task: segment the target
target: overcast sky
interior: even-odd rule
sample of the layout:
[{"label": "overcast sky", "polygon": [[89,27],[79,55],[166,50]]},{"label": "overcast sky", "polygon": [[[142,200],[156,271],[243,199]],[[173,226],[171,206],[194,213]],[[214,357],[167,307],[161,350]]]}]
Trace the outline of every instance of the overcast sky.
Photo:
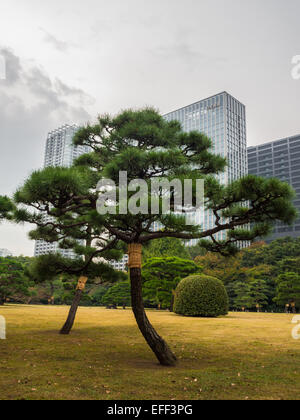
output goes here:
[{"label": "overcast sky", "polygon": [[[165,113],[225,90],[245,104],[247,109],[248,144],[253,145],[300,133],[300,80],[292,79],[292,57],[300,54],[300,0],[136,0],[4,0],[0,1],[0,56],[5,57],[7,66],[7,79],[0,82],[0,194],[11,194],[34,169],[42,166],[47,132],[65,123],[92,121],[98,113],[108,112],[115,113],[124,108],[152,105]],[[5,224],[0,227],[0,248],[7,248],[16,254],[32,255],[34,243],[26,238],[26,229]]]}]

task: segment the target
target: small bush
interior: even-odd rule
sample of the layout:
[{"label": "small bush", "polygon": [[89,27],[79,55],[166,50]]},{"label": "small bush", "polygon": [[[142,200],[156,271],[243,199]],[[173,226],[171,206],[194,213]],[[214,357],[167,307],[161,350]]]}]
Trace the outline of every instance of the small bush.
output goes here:
[{"label": "small bush", "polygon": [[216,317],[222,315],[227,315],[229,305],[227,292],[222,282],[216,278],[204,275],[192,275],[180,281],[177,287],[175,293],[174,312],[180,315],[194,317]]}]

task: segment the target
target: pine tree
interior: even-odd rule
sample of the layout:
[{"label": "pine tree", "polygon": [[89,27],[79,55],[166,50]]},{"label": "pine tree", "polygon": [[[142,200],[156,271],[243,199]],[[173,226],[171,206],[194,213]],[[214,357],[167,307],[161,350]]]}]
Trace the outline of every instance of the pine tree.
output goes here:
[{"label": "pine tree", "polygon": [[122,281],[124,282],[119,282],[114,285],[110,288],[108,290],[102,299],[102,302],[107,305],[117,305],[115,306],[121,305],[125,309],[126,306],[130,306],[131,304],[130,286],[129,281]]},{"label": "pine tree", "polygon": [[14,213],[14,220],[19,223],[26,222],[36,225],[36,229],[30,231],[30,238],[36,240],[43,240],[50,243],[57,242],[62,250],[71,250],[75,252],[76,258],[71,260],[62,256],[60,253],[41,256],[31,265],[31,275],[38,281],[48,281],[52,282],[62,273],[79,276],[76,292],[66,321],[60,332],[65,335],[70,333],[75,319],[78,307],[88,279],[92,280],[97,277],[118,281],[119,275],[108,264],[98,259],[114,260],[122,257],[122,249],[116,238],[112,238],[109,232],[101,225],[97,225],[90,223],[90,200],[89,191],[95,183],[94,174],[88,171],[77,168],[67,168],[52,167],[35,171],[20,189],[15,194],[15,203],[20,206]]},{"label": "pine tree", "polygon": [[252,296],[251,295],[251,288],[249,284],[245,282],[236,282],[233,287],[235,295],[235,297],[233,301],[234,303],[234,307],[239,310],[243,310],[252,308],[254,305],[254,301]]},{"label": "pine tree", "polygon": [[268,303],[268,296],[269,289],[267,285],[266,281],[260,278],[254,278],[250,283],[250,294],[253,299],[253,302],[258,312],[259,312],[262,307]]},{"label": "pine tree", "polygon": [[[296,216],[296,212],[291,203],[294,193],[290,186],[275,179],[266,179],[248,176],[227,186],[221,184],[215,176],[224,170],[226,163],[225,159],[210,152],[211,142],[205,135],[194,131],[189,133],[183,132],[179,123],[174,121],[166,122],[154,109],[146,109],[139,111],[125,111],[114,118],[107,116],[99,117],[97,125],[84,127],[75,135],[75,144],[85,144],[91,146],[94,150],[93,158],[85,161],[96,169],[102,168],[102,176],[113,181],[120,190],[119,171],[126,171],[129,182],[138,178],[146,182],[149,188],[152,178],[162,178],[167,181],[204,179],[205,184],[206,206],[215,214],[215,227],[204,232],[200,226],[187,226],[184,217],[176,214],[176,209],[174,205],[170,214],[165,214],[161,211],[157,214],[123,214],[124,203],[127,211],[128,198],[125,203],[123,197],[120,193],[116,214],[106,214],[104,224],[111,234],[128,244],[129,262],[133,311],[140,329],[150,347],[162,365],[173,365],[177,359],[166,343],[157,333],[147,318],[143,305],[140,255],[144,244],[152,240],[167,237],[173,237],[185,240],[200,239],[200,245],[212,251],[227,255],[236,251],[236,242],[253,240],[270,232],[271,221],[280,220],[290,223]],[[224,230],[228,231],[227,240],[219,241],[215,235]],[[141,201],[141,194],[134,196],[133,192],[127,191],[129,199],[136,199],[137,207]],[[152,226],[156,222],[160,227],[159,231],[153,232]],[[251,222],[253,227],[249,230],[245,227]]]}]

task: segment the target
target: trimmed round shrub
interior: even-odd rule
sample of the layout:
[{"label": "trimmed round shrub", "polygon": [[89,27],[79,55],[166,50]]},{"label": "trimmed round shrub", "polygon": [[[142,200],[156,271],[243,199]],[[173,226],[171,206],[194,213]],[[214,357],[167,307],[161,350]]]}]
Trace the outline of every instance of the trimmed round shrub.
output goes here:
[{"label": "trimmed round shrub", "polygon": [[229,304],[227,292],[222,282],[216,278],[204,275],[192,275],[180,281],[175,292],[174,311],[176,314],[193,317],[215,317],[228,314],[228,310]]}]

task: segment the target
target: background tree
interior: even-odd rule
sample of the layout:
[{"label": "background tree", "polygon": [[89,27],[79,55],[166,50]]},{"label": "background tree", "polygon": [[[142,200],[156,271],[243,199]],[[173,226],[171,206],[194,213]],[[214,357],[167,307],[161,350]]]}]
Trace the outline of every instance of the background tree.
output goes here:
[{"label": "background tree", "polygon": [[251,294],[251,288],[249,284],[244,282],[237,282],[234,286],[235,297],[234,300],[234,305],[235,309],[241,310],[242,309],[249,309],[253,307],[254,306],[254,302],[253,298]]},{"label": "background tree", "polygon": [[256,278],[251,281],[250,286],[250,294],[253,300],[253,302],[259,313],[260,309],[268,303],[268,297],[267,295],[269,290],[266,281],[260,278]]},{"label": "background tree", "polygon": [[[75,145],[87,145],[93,148],[94,154],[81,160],[81,164],[101,174],[101,178],[113,180],[116,186],[113,210],[106,214],[94,214],[94,223],[103,224],[112,236],[128,245],[132,306],[137,323],[145,339],[162,365],[174,365],[176,358],[165,341],[157,333],[149,321],[144,309],[142,294],[141,255],[143,246],[153,240],[168,237],[175,237],[183,240],[200,239],[200,245],[211,251],[228,255],[237,251],[236,244],[241,241],[250,241],[268,234],[274,221],[279,220],[285,223],[290,223],[298,216],[291,202],[295,195],[290,186],[275,179],[267,179],[251,176],[235,181],[228,186],[221,184],[215,176],[224,170],[226,163],[224,158],[213,154],[210,150],[211,142],[205,135],[195,131],[187,133],[183,131],[179,123],[175,121],[168,122],[153,109],[145,109],[138,111],[128,110],[115,117],[99,116],[97,125],[84,127],[75,134]],[[205,184],[205,207],[211,210],[215,217],[214,227],[204,231],[201,226],[191,226],[186,224],[186,218],[178,214],[176,203],[176,193],[173,188],[170,198],[172,204],[170,213],[166,214],[162,211],[162,200],[167,190],[163,187],[151,195],[151,182],[155,179],[173,182],[189,180],[193,183],[194,205],[196,201],[196,179],[203,179]],[[125,199],[119,180],[119,171],[126,171],[129,183],[141,178],[148,185],[148,197],[146,190],[136,193],[127,188]],[[150,202],[154,197],[158,204],[159,214],[143,214],[138,208],[142,202]],[[128,200],[136,204],[137,212],[128,214]],[[227,240],[219,241],[216,236],[220,231],[227,231]],[[152,226],[156,222],[160,229],[154,233]],[[96,209],[96,202],[90,201],[91,208]],[[105,200],[107,196],[104,192],[100,198]],[[106,201],[108,207],[110,202]]]},{"label": "background tree", "polygon": [[269,246],[263,241],[259,241],[252,244],[251,245],[251,246],[246,249],[242,251],[241,258],[241,265],[244,267],[251,267],[249,268],[263,264],[265,264],[267,259],[267,255],[269,251]]},{"label": "background tree", "polygon": [[92,301],[92,305],[97,306],[103,306],[105,305],[103,301],[102,300],[105,295],[109,289],[113,285],[110,283],[102,283],[101,281],[101,284],[97,284],[96,286],[92,285],[89,292],[89,295]]},{"label": "background tree", "polygon": [[255,307],[259,309],[262,306],[266,307],[268,306],[270,310],[273,309],[273,300],[275,296],[275,290],[276,286],[275,283],[276,271],[274,267],[267,265],[262,264],[251,268],[249,267],[242,267],[242,271],[244,272],[246,281],[250,284],[251,291],[254,301]]},{"label": "background tree", "polygon": [[275,301],[280,305],[284,305],[288,304],[292,305],[293,310],[295,313],[297,307],[299,310],[300,304],[300,275],[296,273],[292,272],[286,272],[285,274],[280,274],[276,281],[277,285]]},{"label": "background tree", "polygon": [[259,265],[264,265],[275,266],[280,261],[284,258],[289,257],[295,257],[300,256],[300,238],[285,237],[273,241],[268,245],[262,242],[259,242],[254,244],[243,252],[242,265],[246,267],[253,267]]},{"label": "background tree", "polygon": [[[51,303],[52,304],[59,305],[63,303],[63,296],[65,292],[64,283],[59,275],[57,278],[50,281],[44,281],[44,282],[32,280],[34,283],[33,287],[31,288],[32,294],[26,301],[27,304],[47,304]],[[28,269],[30,274],[30,265]]]},{"label": "background tree", "polygon": [[128,280],[127,281],[119,282],[109,288],[105,295],[103,296],[102,301],[105,305],[110,305],[123,306],[123,309],[124,308],[131,305],[131,299],[130,284]]},{"label": "background tree", "polygon": [[0,305],[4,305],[6,300],[20,295],[22,296],[30,296],[30,292],[29,289],[32,284],[27,276],[26,272],[26,268],[24,263],[21,259],[12,257],[8,257],[4,258],[0,257]]},{"label": "background tree", "polygon": [[284,258],[277,263],[278,271],[281,273],[289,272],[293,272],[299,274],[300,276],[300,256],[294,258],[292,257],[288,257]]},{"label": "background tree", "polygon": [[203,256],[207,254],[207,250],[199,245],[200,244],[198,244],[191,246],[187,246],[186,248],[189,254],[191,259],[194,260],[198,257],[199,257]]},{"label": "background tree", "polygon": [[191,259],[188,249],[180,239],[174,238],[163,238],[150,242],[147,246],[143,248],[143,261],[146,262],[149,258],[156,257],[160,258],[169,257],[177,257],[187,259]]},{"label": "background tree", "polygon": [[200,273],[201,269],[193,261],[184,259],[183,258],[173,257],[157,258],[153,257],[148,259],[147,261],[143,266],[143,272],[142,276],[143,282],[143,293],[144,299],[154,304],[159,306],[159,308],[173,310],[174,292],[180,280],[188,275],[196,273]]},{"label": "background tree", "polygon": [[[265,308],[270,311],[278,309],[274,303],[274,298],[276,294],[276,289],[275,278],[284,270],[281,266],[281,260],[277,261],[269,258],[269,248],[273,248],[273,244],[267,245],[263,242],[255,244],[249,248],[242,250],[233,257],[226,257],[213,253],[208,253],[204,256],[196,257],[195,262],[201,265],[205,274],[219,278],[225,285],[230,301],[230,308],[235,308],[234,302],[235,296],[235,292],[234,287],[237,282],[246,282],[250,283],[257,279],[263,280],[266,284],[265,294],[267,301]],[[263,263],[266,261],[272,261],[272,265],[267,265]],[[245,255],[250,256],[249,260],[245,259]],[[259,257],[257,258],[258,253]]]},{"label": "background tree", "polygon": [[209,252],[208,251],[205,255],[196,257],[194,261],[198,265],[202,268],[204,274],[211,276],[216,277],[222,281],[225,286],[230,283],[236,280],[238,276],[241,272],[242,268],[240,264],[241,255],[242,254],[238,253],[233,256],[223,256],[220,254]]}]

